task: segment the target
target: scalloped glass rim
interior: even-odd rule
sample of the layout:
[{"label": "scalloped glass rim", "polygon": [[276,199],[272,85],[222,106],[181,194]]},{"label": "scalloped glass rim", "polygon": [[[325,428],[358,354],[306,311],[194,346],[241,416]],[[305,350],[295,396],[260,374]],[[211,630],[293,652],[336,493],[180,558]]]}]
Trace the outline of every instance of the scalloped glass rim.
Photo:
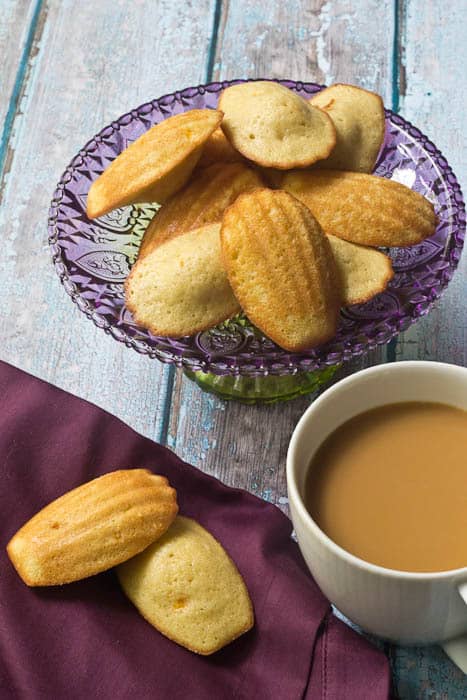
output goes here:
[{"label": "scalloped glass rim", "polygon": [[[156,111],[165,118],[188,107],[215,106],[218,94],[226,87],[245,80],[233,80],[207,84],[178,91],[143,104],[106,126],[81,149],[65,170],[54,193],[49,211],[48,230],[54,266],[65,289],[79,309],[99,327],[116,339],[142,354],[195,371],[207,371],[220,375],[264,376],[271,375],[281,376],[319,369],[346,361],[388,342],[429,310],[451,279],[460,258],[465,232],[465,208],[459,184],[447,161],[433,143],[408,121],[386,109],[387,137],[375,170],[378,175],[394,177],[397,169],[399,181],[408,178],[405,184],[426,190],[425,194],[433,199],[440,221],[436,234],[425,243],[410,249],[390,249],[396,274],[388,290],[366,304],[344,309],[341,315],[341,325],[335,338],[321,347],[302,353],[290,353],[281,349],[240,318],[227,323],[221,327],[189,338],[171,339],[155,337],[145,331],[146,338],[135,338],[131,322],[104,314],[99,306],[101,292],[99,285],[106,286],[91,276],[90,292],[72,270],[73,266],[65,253],[62,241],[73,238],[64,228],[71,219],[64,200],[74,181],[81,177],[84,165],[88,164],[86,183],[101,172],[90,168],[90,160],[99,160],[99,151],[110,143],[114,149],[112,157],[125,146],[121,132],[142,121],[146,129],[161,119],[148,117]],[[277,81],[301,94],[310,95],[326,86],[287,79]],[[84,203],[75,218],[84,228],[99,227],[99,222],[90,222],[84,215]],[[83,233],[75,224],[74,241]],[[123,285],[121,294],[113,294],[122,307]]]}]

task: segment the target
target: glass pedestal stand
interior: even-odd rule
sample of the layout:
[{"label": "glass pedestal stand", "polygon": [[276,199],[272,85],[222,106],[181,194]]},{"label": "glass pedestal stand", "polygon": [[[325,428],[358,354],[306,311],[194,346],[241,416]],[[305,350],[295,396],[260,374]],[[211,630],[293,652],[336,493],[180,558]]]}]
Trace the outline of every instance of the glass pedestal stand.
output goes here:
[{"label": "glass pedestal stand", "polygon": [[184,370],[185,375],[204,390],[214,394],[225,400],[236,400],[245,404],[271,404],[289,400],[318,391],[323,386],[331,379],[340,365],[334,365],[320,370],[305,372],[298,372],[292,375],[278,376],[273,375],[253,377],[247,377],[239,375],[217,375],[209,372]]}]

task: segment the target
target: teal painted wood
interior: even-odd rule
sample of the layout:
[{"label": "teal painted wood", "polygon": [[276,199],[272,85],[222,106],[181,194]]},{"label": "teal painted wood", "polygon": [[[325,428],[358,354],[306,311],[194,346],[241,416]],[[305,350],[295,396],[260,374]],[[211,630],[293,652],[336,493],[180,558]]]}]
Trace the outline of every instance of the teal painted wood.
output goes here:
[{"label": "teal painted wood", "polygon": [[0,222],[3,243],[0,263],[3,297],[0,313],[2,340],[1,354],[2,358],[109,410],[146,435],[164,441],[173,375],[172,369],[131,352],[94,327],[73,305],[61,286],[53,269],[46,239],[47,208],[56,183],[72,156],[102,126],[134,106],[185,85],[204,81],[215,9],[214,0],[191,3],[104,1],[98,3],[51,0],[43,6],[36,23],[31,25],[32,37],[8,146],[11,156],[10,168],[5,177]]},{"label": "teal painted wood", "polygon": [[[310,401],[306,398],[281,406],[258,408],[225,403],[203,393],[177,372],[138,356],[103,335],[73,308],[53,273],[46,244],[45,224],[47,204],[58,175],[71,156],[100,126],[145,99],[214,77],[283,76],[330,82],[334,80],[354,82],[381,92],[387,104],[401,102],[401,112],[430,134],[459,173],[466,161],[460,134],[464,134],[460,51],[466,6],[459,0],[449,4],[449,15],[420,1],[398,2],[367,0],[360,2],[235,2],[161,3],[103,0],[99,3],[50,0],[34,18],[34,4],[2,0],[0,47],[14,44],[11,31],[23,37],[11,63],[18,62],[7,101],[0,98],[0,109],[12,102],[15,80],[19,102],[8,135],[11,171],[6,176],[0,223],[4,244],[0,272],[5,297],[0,313],[3,358],[110,410],[139,431],[174,447],[183,457],[232,484],[244,487],[286,509],[284,465],[288,440],[298,418]],[[465,283],[459,272],[437,310],[410,330],[389,351],[389,357],[431,357],[465,364]],[[464,680],[439,649],[409,649],[389,647],[400,697],[436,700],[467,697]],[[343,373],[387,359],[385,353],[377,352],[358,365],[347,366]],[[10,23],[5,30],[6,17],[20,17],[27,6],[27,23]],[[400,65],[407,72],[399,93],[396,89]],[[401,10],[398,34],[394,34],[396,4]]]},{"label": "teal painted wood", "polygon": [[[386,101],[391,100],[393,65],[392,59],[394,12],[392,1],[366,0],[353,7],[345,0],[331,3],[317,2],[282,3],[272,0],[256,3],[237,1],[222,4],[213,63],[213,78],[223,79],[242,77],[284,77],[328,83],[338,80],[357,83],[381,93]],[[272,407],[254,407],[228,403],[202,393],[193,383],[179,374],[177,378],[171,412],[168,440],[170,446],[184,458],[231,484],[245,488],[277,504],[287,512],[286,484],[284,467],[288,441],[295,425],[310,401],[310,396]],[[342,369],[339,376],[386,359],[385,349],[380,349]]]},{"label": "teal painted wood", "polygon": [[467,682],[466,677],[448,658],[439,646],[421,647],[400,647],[393,645],[389,648],[389,656],[393,673],[394,686],[398,697],[402,700],[465,700],[467,696]]},{"label": "teal painted wood", "polygon": [[[464,190],[467,178],[467,148],[463,135],[466,131],[465,96],[459,88],[465,81],[465,56],[463,30],[467,21],[467,4],[459,2],[446,4],[428,3],[418,0],[407,0],[399,3],[398,34],[395,46],[394,65],[398,80],[394,83],[393,105],[432,139],[445,155],[459,178]],[[466,307],[467,291],[467,258],[464,253],[456,274],[447,290],[431,312],[399,337],[393,347],[395,360],[428,359],[467,365]],[[412,648],[391,646],[390,655],[397,692],[401,698],[420,700],[453,700],[467,697],[467,680],[460,670],[456,668],[438,646]]]},{"label": "teal painted wood", "polygon": [[[218,78],[275,76],[303,77],[324,82],[335,80],[354,82],[381,92],[387,105],[397,110],[399,106],[399,72],[398,49],[403,37],[394,33],[395,5],[387,4],[384,15],[380,4],[369,7],[366,13],[361,6],[352,14],[341,10],[339,4],[327,5],[321,21],[299,10],[291,18],[289,5],[285,10],[278,3],[265,4],[262,10],[238,2],[224,5],[220,21],[213,75]],[[240,485],[287,510],[284,464],[289,437],[297,420],[310,401],[305,398],[273,407],[250,407],[224,402],[203,393],[180,374],[176,382],[169,434],[169,444],[186,459],[233,485]],[[463,697],[464,678],[439,647],[411,648],[385,645],[393,666],[395,686],[400,697],[428,700]],[[362,362],[348,365],[340,373],[339,377],[367,365],[401,356],[401,344],[392,343],[386,350],[371,354]],[[425,358],[424,348],[417,343],[414,357]],[[297,26],[298,16],[308,22],[308,32]],[[356,60],[359,51],[373,60]],[[442,359],[446,348],[439,347],[438,359]],[[406,115],[423,128],[414,115]],[[333,21],[329,22],[329,11],[334,13]],[[323,28],[331,28],[329,38]],[[342,34],[348,39],[343,47]]]},{"label": "teal painted wood", "polygon": [[0,175],[9,163],[9,157],[8,145],[22,85],[28,69],[28,59],[32,41],[37,25],[40,8],[40,1],[36,2],[29,0],[3,0],[1,4],[0,43],[0,56],[2,63],[2,67],[0,79]]},{"label": "teal painted wood", "polygon": [[387,103],[390,99],[392,86],[392,63],[391,59],[394,15],[392,0],[362,0],[358,3],[339,0],[333,2],[298,0],[293,3],[282,3],[269,0],[259,3],[225,0],[221,17],[213,75],[224,78],[245,77],[277,77],[328,83],[339,81],[354,82],[368,89],[379,90]]},{"label": "teal painted wood", "polygon": [[[401,7],[400,64],[401,68],[400,95],[400,112],[426,133],[442,151],[458,176],[465,195],[467,188],[467,144],[465,138],[467,131],[467,119],[465,105],[465,67],[466,63],[465,30],[467,23],[467,2],[427,3],[422,0],[406,0]],[[429,315],[400,336],[396,349],[396,359],[429,359],[467,365],[467,320],[466,316],[467,284],[467,256],[464,251],[458,270],[449,287]]]}]

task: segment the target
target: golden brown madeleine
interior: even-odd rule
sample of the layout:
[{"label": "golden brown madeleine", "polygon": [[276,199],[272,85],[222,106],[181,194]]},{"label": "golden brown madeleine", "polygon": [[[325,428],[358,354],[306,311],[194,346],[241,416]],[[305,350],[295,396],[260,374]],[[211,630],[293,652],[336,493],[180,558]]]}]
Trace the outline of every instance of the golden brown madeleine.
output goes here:
[{"label": "golden brown madeleine", "polygon": [[313,171],[295,171],[286,174],[282,184],[283,189],[291,193],[310,208],[325,232],[358,244],[373,246],[412,246],[434,234],[438,222],[432,204],[420,194],[397,182],[367,174],[330,170],[315,170]]},{"label": "golden brown madeleine", "polygon": [[196,168],[204,168],[215,163],[222,163],[245,162],[245,158],[232,146],[225,136],[220,126],[211,135],[203,147],[202,153]]},{"label": "golden brown madeleine", "polygon": [[377,294],[385,290],[389,282],[394,275],[390,258],[379,251],[368,247],[355,244],[329,234],[328,239],[340,276],[344,306],[359,303],[364,303]]},{"label": "golden brown madeleine", "polygon": [[30,586],[59,585],[82,579],[106,570],[126,560],[140,552],[164,533],[173,521],[178,511],[175,490],[170,487],[166,478],[156,475],[145,469],[130,469],[111,472],[84,484],[76,488],[50,503],[29,520],[12,538],[7,546],[8,555],[18,573],[25,583]]},{"label": "golden brown madeleine", "polygon": [[253,607],[245,584],[237,568],[219,542],[206,530],[194,520],[179,516],[160,540],[142,553],[119,567],[117,573],[123,590],[145,619],[168,638],[194,652],[204,655],[212,654],[252,628],[254,624]]},{"label": "golden brown madeleine", "polygon": [[240,193],[260,187],[264,184],[259,174],[242,163],[235,163],[225,164],[214,164],[208,168],[199,171],[184,188],[168,200],[154,217],[146,230],[139,252],[139,259],[144,257],[158,246],[170,239],[196,228],[213,223],[220,222],[223,212],[236,198]]},{"label": "golden brown madeleine", "polygon": [[329,155],[336,143],[336,130],[329,116],[321,110],[310,106],[308,102],[287,88],[277,83],[268,81],[258,81],[231,86],[222,92],[219,102],[219,109],[225,113],[221,128],[233,146],[248,159],[262,166],[283,169],[287,169],[307,166]]},{"label": "golden brown madeleine", "polygon": [[115,158],[106,169],[91,186],[87,200],[87,214],[89,218],[96,218],[118,207],[135,203],[154,202],[162,203],[186,183],[201,154],[203,145],[221,122],[222,113],[216,110],[194,110],[173,116],[152,127]]},{"label": "golden brown madeleine", "polygon": [[282,190],[261,189],[240,196],[224,213],[221,234],[223,258],[232,288],[243,309],[251,321],[276,343],[287,350],[300,351],[319,345],[335,335],[341,300],[339,276],[328,240],[310,211],[296,199]]},{"label": "golden brown madeleine", "polygon": [[166,242],[136,262],[125,284],[126,304],[138,324],[150,330],[154,335],[176,337],[190,335],[214,326],[239,312],[240,308],[231,288],[222,262],[220,242],[220,224],[212,224],[191,231]]},{"label": "golden brown madeleine", "polygon": [[336,128],[337,138],[336,145],[329,157],[317,163],[317,167],[357,172],[372,173],[385,136],[385,116],[384,107],[381,97],[375,93],[352,85],[342,84],[335,84],[320,92],[310,99],[309,103],[324,110],[331,118]]}]

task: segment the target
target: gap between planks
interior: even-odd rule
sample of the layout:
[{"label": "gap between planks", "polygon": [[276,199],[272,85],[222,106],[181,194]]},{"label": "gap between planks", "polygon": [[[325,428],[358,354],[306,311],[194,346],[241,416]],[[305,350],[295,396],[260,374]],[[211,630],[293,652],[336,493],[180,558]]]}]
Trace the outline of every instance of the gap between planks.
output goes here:
[{"label": "gap between planks", "polygon": [[[158,442],[164,446],[168,445],[169,432],[174,403],[175,391],[175,384],[177,369],[174,365],[169,365],[167,376],[166,394],[163,409],[163,415],[158,438]],[[217,47],[219,29],[222,12],[222,0],[215,0],[211,36],[207,54],[206,65],[205,82],[208,83],[212,81]]]},{"label": "gap between planks", "polygon": [[14,124],[28,79],[31,68],[31,62],[37,52],[37,47],[41,39],[47,16],[47,8],[43,0],[36,0],[24,46],[20,58],[18,69],[9,102],[0,140],[0,205],[2,201],[5,179],[10,169],[14,153],[10,145],[10,141]]},{"label": "gap between planks", "polygon": [[[235,37],[233,45],[224,42],[230,12],[234,16],[241,14],[241,20],[244,31],[242,38],[246,43],[245,50],[249,52],[248,46],[254,46],[251,50],[254,58],[264,57],[258,62],[268,65],[267,58],[268,52],[274,54],[280,47],[285,38],[281,32],[285,31],[291,36],[299,37],[301,32],[307,34],[307,42],[297,45],[297,57],[302,52],[302,47],[316,45],[313,51],[312,73],[309,77],[310,66],[301,59],[303,66],[300,70],[302,76],[321,82],[327,78],[331,82],[332,76],[323,74],[323,70],[328,70],[339,79],[342,62],[336,61],[326,69],[325,65],[326,51],[332,51],[333,34],[326,34],[332,23],[328,3],[321,3],[321,11],[302,18],[310,23],[308,30],[296,28],[292,22],[291,26],[273,22],[270,16],[266,17],[264,11],[243,8],[244,12],[226,0],[222,4],[222,12],[218,13],[221,3],[217,3],[215,30],[211,40],[210,63],[215,75],[208,75],[207,80],[237,77],[256,77],[259,73],[263,76],[265,70],[260,71],[258,63],[248,65],[248,61],[237,63],[236,59]],[[309,402],[309,398],[291,402],[294,406],[275,407],[267,409],[255,407],[239,407],[238,412],[234,406],[202,393],[200,389],[192,385],[183,375],[178,374],[174,386],[175,394],[172,398],[172,414],[169,425],[168,444],[189,461],[197,463],[195,457],[196,448],[191,450],[189,446],[191,442],[191,429],[183,437],[184,403],[192,404],[192,409],[204,416],[206,423],[196,429],[197,442],[206,439],[209,443],[208,431],[215,435],[218,430],[223,430],[225,419],[229,424],[234,416],[238,419],[241,412],[244,418],[253,413],[260,416],[266,409],[268,417],[272,418],[280,412],[291,416],[287,424],[292,425]],[[393,37],[389,36],[385,51],[387,70],[384,78],[380,78],[380,82],[387,87],[385,91],[386,100],[393,107],[391,98],[399,75],[395,58],[398,52],[397,27]],[[348,363],[343,371],[347,374],[367,365],[389,360],[387,348],[381,347],[374,353],[369,354],[366,359]],[[289,75],[289,69],[279,65],[278,60],[266,76],[287,77],[301,77],[297,75]],[[264,28],[265,44],[260,47],[253,40],[253,26],[256,22],[257,32]],[[398,6],[392,0],[387,6],[386,14],[388,21],[394,22],[394,16],[400,11]],[[335,10],[337,14],[335,18],[340,29],[345,26],[345,15]],[[223,419],[218,415],[212,426],[212,418],[220,411],[225,412]],[[283,15],[276,6],[275,15],[276,20]],[[205,450],[198,446],[202,455],[215,445],[211,445]],[[227,75],[222,55],[226,51]],[[232,71],[235,64],[239,66],[235,76]],[[237,33],[233,35],[238,38],[239,17],[237,16]],[[289,51],[286,44],[282,46],[285,54]],[[222,449],[222,445],[217,445],[217,455]],[[224,474],[216,472],[217,477],[224,478]],[[249,15],[255,22],[248,23]],[[273,40],[269,40],[272,34],[277,34]],[[251,25],[250,35],[246,29]],[[391,350],[394,357],[396,350]],[[334,27],[333,32],[339,31]]]},{"label": "gap between planks", "polygon": [[[394,11],[392,61],[392,78],[391,107],[392,111],[398,113],[400,106],[400,93],[405,91],[405,73],[402,61],[403,47],[403,38],[402,29],[404,25],[404,0],[394,0]],[[385,349],[385,354],[386,362],[395,362],[397,354],[398,336],[390,340]]]}]

